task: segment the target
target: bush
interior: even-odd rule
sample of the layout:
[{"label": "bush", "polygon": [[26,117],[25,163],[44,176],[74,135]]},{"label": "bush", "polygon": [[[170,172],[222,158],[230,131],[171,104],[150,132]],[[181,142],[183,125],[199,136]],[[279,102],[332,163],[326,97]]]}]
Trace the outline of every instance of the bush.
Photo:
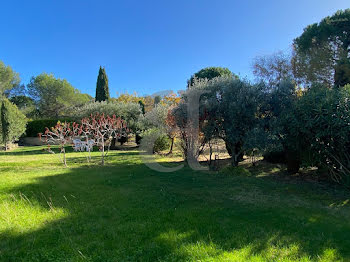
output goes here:
[{"label": "bush", "polygon": [[229,166],[222,168],[219,172],[220,174],[232,176],[249,176],[252,174],[248,170],[242,167],[236,167]]},{"label": "bush", "polygon": [[31,137],[37,137],[39,133],[44,133],[47,126],[48,128],[56,126],[57,122],[74,122],[74,120],[72,119],[41,119],[39,120],[33,120],[27,123],[26,136]]},{"label": "bush", "polygon": [[[142,133],[142,139],[141,143],[144,145],[148,145],[146,146],[149,147],[153,146],[153,153],[158,153],[167,149],[170,147],[170,140],[166,134],[154,128],[155,129],[150,129]],[[154,143],[152,142],[155,141]]]},{"label": "bush", "polygon": [[12,142],[16,140],[24,133],[26,128],[27,120],[24,114],[20,112],[16,105],[12,103],[7,99],[2,99],[0,107],[0,136],[1,142],[5,145],[5,149],[7,148],[7,144]]},{"label": "bush", "polygon": [[304,165],[311,166],[324,167],[328,169],[330,177],[336,182],[350,186],[350,126],[350,85],[340,88],[330,89],[317,85],[313,85],[299,100],[294,115],[297,121],[290,121],[291,129],[298,139],[301,159]]},{"label": "bush", "polygon": [[154,152],[160,152],[165,150],[169,148],[170,146],[170,140],[167,135],[163,135],[159,137],[155,142],[154,148]]}]

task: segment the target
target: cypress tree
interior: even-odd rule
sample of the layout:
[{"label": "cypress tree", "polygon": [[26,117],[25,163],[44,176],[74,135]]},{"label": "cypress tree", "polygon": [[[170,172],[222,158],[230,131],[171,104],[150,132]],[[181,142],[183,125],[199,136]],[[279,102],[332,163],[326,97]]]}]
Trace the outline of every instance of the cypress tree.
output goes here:
[{"label": "cypress tree", "polygon": [[6,102],[2,101],[1,106],[1,129],[2,141],[5,147],[5,151],[7,148],[7,144],[9,132],[9,128],[8,113],[8,109],[5,105],[5,103]]},{"label": "cypress tree", "polygon": [[138,102],[141,108],[142,113],[144,116],[145,112],[145,105],[142,100],[139,100]]},{"label": "cypress tree", "polygon": [[108,80],[107,75],[105,71],[105,69],[100,66],[99,73],[97,80],[96,89],[96,94],[95,101],[101,102],[102,101],[108,101],[110,97],[109,93]]},{"label": "cypress tree", "polygon": [[0,101],[1,105],[0,106],[0,143],[3,143],[6,151],[8,144],[19,138],[26,130],[26,125],[27,121],[25,115],[13,104],[8,100],[4,98]]}]

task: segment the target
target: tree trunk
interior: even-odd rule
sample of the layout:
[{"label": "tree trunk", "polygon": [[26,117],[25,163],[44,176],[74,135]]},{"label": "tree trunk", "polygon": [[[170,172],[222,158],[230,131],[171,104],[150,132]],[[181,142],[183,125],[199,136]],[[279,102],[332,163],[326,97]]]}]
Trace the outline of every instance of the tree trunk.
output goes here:
[{"label": "tree trunk", "polygon": [[173,152],[174,139],[176,138],[172,137],[171,140],[171,144],[170,149],[168,153],[168,155],[172,154]]},{"label": "tree trunk", "polygon": [[294,174],[298,172],[300,168],[301,163],[299,155],[296,151],[288,150],[287,148],[286,152],[287,168],[288,173],[290,174]]},{"label": "tree trunk", "polygon": [[231,165],[234,167],[238,166],[239,160],[238,162],[239,156],[239,154],[235,154],[231,156]]},{"label": "tree trunk", "polygon": [[104,151],[104,142],[102,138],[103,143],[102,141],[102,164],[103,166],[105,162],[104,161],[105,154],[104,153],[105,149]]},{"label": "tree trunk", "polygon": [[117,138],[113,137],[112,139],[110,148],[113,150],[114,150],[118,147],[116,147]]},{"label": "tree trunk", "polygon": [[242,147],[240,142],[238,142],[234,144],[229,142],[230,141],[225,141],[225,145],[229,155],[231,156],[231,162],[232,166],[238,166],[238,163],[241,161],[243,161],[243,155],[244,155],[242,151]]},{"label": "tree trunk", "polygon": [[66,153],[64,147],[62,151],[63,153],[63,162],[65,167],[67,167],[66,158]]}]

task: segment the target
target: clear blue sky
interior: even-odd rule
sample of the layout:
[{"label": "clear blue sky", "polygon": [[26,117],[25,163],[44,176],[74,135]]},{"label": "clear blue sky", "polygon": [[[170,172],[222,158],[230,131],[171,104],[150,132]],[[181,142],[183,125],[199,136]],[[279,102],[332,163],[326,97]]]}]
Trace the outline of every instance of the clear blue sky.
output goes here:
[{"label": "clear blue sky", "polygon": [[304,27],[334,13],[337,9],[350,8],[350,0],[248,0],[244,1],[228,0],[147,0],[142,1],[72,0],[60,0],[54,1],[42,0],[22,1],[13,0],[1,2],[0,21],[1,25],[0,52],[0,59],[19,73],[23,83],[27,83],[31,76],[46,72],[67,80],[78,89],[94,96],[98,70],[100,65],[105,66],[110,82],[110,92],[113,97],[118,92],[136,92],[142,95],[168,89],[177,90],[184,89],[189,76],[205,66],[223,66],[242,76],[251,77],[251,61],[257,55],[269,54],[275,51],[287,49],[294,38],[300,35]]}]

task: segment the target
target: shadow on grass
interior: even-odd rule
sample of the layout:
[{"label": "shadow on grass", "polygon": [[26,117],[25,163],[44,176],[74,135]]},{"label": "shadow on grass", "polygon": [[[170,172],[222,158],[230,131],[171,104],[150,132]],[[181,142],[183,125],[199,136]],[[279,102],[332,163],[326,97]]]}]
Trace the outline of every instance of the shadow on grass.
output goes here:
[{"label": "shadow on grass", "polygon": [[[23,232],[9,230],[0,232],[0,258],[5,261],[161,261],[198,260],[212,258],[222,260],[236,252],[239,261],[248,260],[253,256],[289,257],[298,261],[300,257],[308,257],[315,261],[327,252],[335,253],[335,258],[350,259],[349,241],[350,225],[341,218],[331,216],[324,210],[308,206],[298,206],[293,209],[282,205],[283,201],[273,209],[268,202],[259,202],[277,183],[265,188],[257,177],[245,178],[234,178],[216,177],[207,173],[195,172],[187,168],[171,174],[157,173],[140,164],[129,164],[119,163],[103,167],[74,168],[53,176],[41,177],[34,183],[10,189],[5,193],[9,196],[25,195],[20,201],[25,201],[31,207],[38,207],[47,212],[63,209],[69,215],[50,222],[43,222],[40,228]],[[254,202],[245,197],[242,191],[248,196],[257,194]],[[286,191],[282,198],[290,198]],[[28,219],[23,216],[23,224]]]},{"label": "shadow on grass", "polygon": [[[36,155],[40,154],[47,153],[46,148],[46,146],[33,146],[29,147],[25,146],[27,147],[20,147],[16,148],[13,150],[4,151],[0,151],[0,156],[9,155],[7,156],[30,155]],[[138,152],[134,152],[136,151],[138,147],[137,146],[133,147],[127,146],[118,146],[118,147],[112,150],[111,148],[110,152],[122,152],[127,155],[138,155]],[[73,146],[66,146],[65,148],[67,153],[75,152],[74,151],[72,147]],[[58,146],[51,146],[51,149],[58,152]],[[93,153],[94,152],[99,151],[98,147],[94,147]]]},{"label": "shadow on grass", "polygon": [[36,155],[46,153],[44,149],[44,147],[40,146],[36,146],[38,147],[21,147],[17,148],[14,150],[4,151],[0,151],[0,156],[8,155],[9,156],[27,155]]}]

